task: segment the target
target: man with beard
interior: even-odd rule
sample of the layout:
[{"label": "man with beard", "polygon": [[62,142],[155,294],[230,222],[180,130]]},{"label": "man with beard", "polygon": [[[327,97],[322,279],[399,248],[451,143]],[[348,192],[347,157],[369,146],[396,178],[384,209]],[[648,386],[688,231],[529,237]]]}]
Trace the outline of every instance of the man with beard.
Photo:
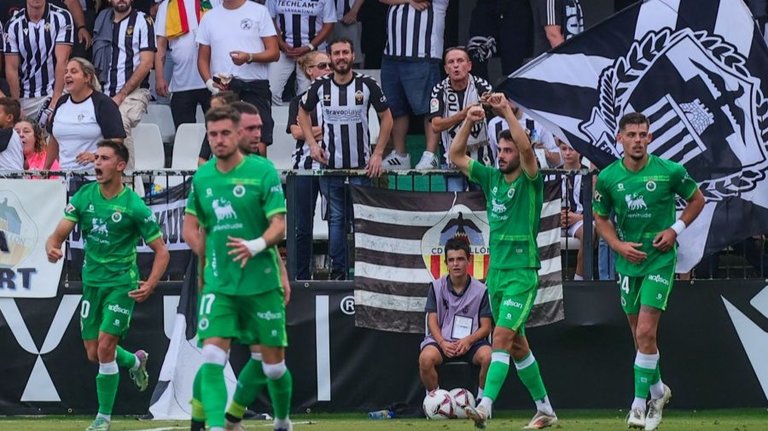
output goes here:
[{"label": "man with beard", "polygon": [[[298,121],[310,150],[310,156],[328,169],[367,169],[369,177],[378,177],[382,171],[382,156],[393,125],[393,119],[382,90],[373,78],[351,71],[355,59],[353,43],[348,39],[339,39],[330,43],[328,47],[334,73],[316,80],[304,97],[299,110]],[[348,254],[346,236],[350,223],[352,211],[351,199],[343,176],[322,176],[320,180],[320,190],[329,202],[329,233],[332,279],[346,280]],[[328,149],[327,153],[319,144],[313,134],[310,114],[320,102],[323,121],[323,141]],[[371,104],[378,113],[381,127],[377,142],[372,154],[369,135],[368,112]],[[349,184],[360,185],[369,184],[368,179],[361,177],[349,177]]]},{"label": "man with beard", "polygon": [[132,169],[135,152],[131,131],[141,121],[150,99],[148,76],[153,63],[156,49],[153,19],[132,7],[133,0],[110,0],[111,8],[103,10],[96,19],[93,47],[93,63],[97,70],[103,90],[118,105],[126,135],[124,142],[130,153],[127,169]]},{"label": "man with beard", "polygon": [[197,256],[204,259],[203,286],[199,303],[198,336],[203,342],[203,363],[199,370],[202,404],[206,420],[212,431],[224,431],[227,393],[224,377],[224,368],[233,339],[250,346],[252,352],[261,352],[261,369],[270,386],[275,414],[275,430],[289,431],[292,427],[289,417],[292,388],[292,377],[285,364],[285,348],[287,344],[284,295],[281,283],[279,256],[275,246],[285,235],[285,201],[279,177],[272,163],[261,157],[245,156],[238,149],[241,115],[231,107],[210,109],[206,116],[207,133],[215,158],[199,168],[193,178],[184,221],[183,237]]},{"label": "man with beard", "polygon": [[487,283],[493,317],[496,324],[492,337],[492,355],[482,399],[477,407],[467,407],[466,412],[477,428],[485,428],[487,419],[491,416],[492,404],[497,398],[507,375],[512,357],[519,376],[536,404],[537,412],[526,428],[538,429],[555,425],[557,418],[548,398],[537,363],[529,347],[525,332],[525,325],[536,298],[539,283],[538,270],[541,266],[538,250],[537,239],[543,202],[543,178],[538,168],[531,142],[515,116],[504,95],[498,93],[488,96],[488,102],[494,110],[505,118],[510,128],[501,132],[499,138],[498,169],[486,166],[466,155],[467,140],[473,127],[485,118],[485,111],[479,106],[470,107],[467,117],[453,141],[449,151],[450,160],[472,181],[480,185],[487,200],[487,213],[491,231],[490,242],[491,252]]},{"label": "man with beard", "polygon": [[[598,233],[617,254],[616,265],[619,281],[622,308],[627,317],[637,351],[634,363],[634,399],[627,418],[628,428],[643,428],[650,431],[655,430],[662,420],[662,410],[671,398],[671,390],[661,381],[657,332],[661,315],[665,309],[674,280],[676,263],[676,238],[696,219],[706,202],[697,184],[680,164],[648,154],[648,146],[652,139],[649,119],[641,113],[627,113],[620,119],[617,140],[623,145],[624,155],[601,171],[597,180],[592,206]],[[676,196],[688,202],[679,218],[675,220]],[[613,210],[616,216],[615,227],[608,217]],[[646,402],[650,393],[651,400]]]},{"label": "man with beard", "polygon": [[[165,271],[170,257],[154,215],[138,195],[121,183],[129,152],[122,143],[103,139],[97,146],[94,164],[97,181],[81,187],[67,205],[64,217],[46,243],[48,259],[52,264],[63,257],[62,244],[78,223],[85,242],[85,261],[83,265],[83,297],[80,310],[82,336],[88,359],[100,366],[96,379],[98,415],[86,431],[109,431],[112,410],[119,384],[119,367],[129,369],[129,375],[141,392],[147,389],[149,377],[145,368],[149,354],[141,349],[132,354],[117,344],[126,335],[135,303],[145,301],[152,293]],[[136,244],[141,236],[155,254],[151,272],[146,281],[139,281],[136,259]]]},{"label": "man with beard", "polygon": [[47,126],[47,121],[63,91],[66,66],[74,43],[72,15],[65,9],[48,3],[47,0],[27,0],[25,8],[15,13],[6,25],[4,54],[5,60],[5,76],[10,88],[10,96],[20,100],[23,116],[39,120],[42,126]]}]

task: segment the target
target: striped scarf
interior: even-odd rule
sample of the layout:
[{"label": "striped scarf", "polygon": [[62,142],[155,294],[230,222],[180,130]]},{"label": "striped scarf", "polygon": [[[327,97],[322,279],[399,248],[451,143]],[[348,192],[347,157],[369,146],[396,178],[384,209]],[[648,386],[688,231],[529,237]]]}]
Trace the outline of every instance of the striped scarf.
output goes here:
[{"label": "striped scarf", "polygon": [[[185,6],[184,0],[169,0],[167,11],[166,28],[166,38],[171,39],[181,36],[189,32],[189,18]],[[195,14],[198,24],[204,13],[212,8],[210,0],[195,0]]]}]

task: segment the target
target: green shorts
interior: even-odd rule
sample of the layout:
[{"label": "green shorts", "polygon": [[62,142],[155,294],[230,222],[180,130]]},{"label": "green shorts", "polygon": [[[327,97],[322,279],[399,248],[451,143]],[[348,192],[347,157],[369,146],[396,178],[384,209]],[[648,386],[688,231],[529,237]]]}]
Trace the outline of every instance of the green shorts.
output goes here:
[{"label": "green shorts", "polygon": [[525,326],[534,303],[537,293],[539,282],[537,269],[527,269],[495,270],[491,269],[488,274],[487,283],[490,299],[492,312],[496,326],[504,327],[524,335],[525,331]]},{"label": "green shorts", "polygon": [[203,292],[199,300],[198,315],[198,339],[203,340],[213,337],[235,339],[246,345],[260,344],[270,347],[287,347],[286,321],[284,299],[281,289],[274,289],[267,292],[253,295],[237,296],[211,292]]},{"label": "green shorts", "polygon": [[98,339],[100,331],[120,337],[124,336],[129,328],[135,301],[127,294],[136,287],[92,287],[84,285],[80,311],[81,335],[83,340],[91,340]]},{"label": "green shorts", "polygon": [[673,265],[652,272],[644,276],[628,276],[619,274],[619,282],[622,308],[626,314],[639,314],[640,306],[642,305],[662,310],[666,309],[668,298],[674,282],[675,266]]}]

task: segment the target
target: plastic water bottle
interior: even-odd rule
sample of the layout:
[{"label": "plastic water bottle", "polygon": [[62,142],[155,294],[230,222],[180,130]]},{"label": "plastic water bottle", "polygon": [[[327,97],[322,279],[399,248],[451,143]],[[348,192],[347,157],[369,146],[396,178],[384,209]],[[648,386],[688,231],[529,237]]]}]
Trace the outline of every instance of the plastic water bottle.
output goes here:
[{"label": "plastic water bottle", "polygon": [[372,411],[368,413],[369,420],[370,419],[390,419],[394,417],[394,412],[393,412],[389,410],[380,410],[376,411]]}]

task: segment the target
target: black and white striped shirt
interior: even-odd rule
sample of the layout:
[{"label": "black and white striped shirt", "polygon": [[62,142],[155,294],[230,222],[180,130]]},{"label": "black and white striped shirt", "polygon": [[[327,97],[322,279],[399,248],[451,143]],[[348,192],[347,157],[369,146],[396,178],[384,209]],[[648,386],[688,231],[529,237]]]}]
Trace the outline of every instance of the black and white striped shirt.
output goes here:
[{"label": "black and white striped shirt", "polygon": [[337,21],[339,21],[348,13],[349,13],[353,5],[358,1],[364,1],[362,0],[336,0]]},{"label": "black and white striped shirt", "polygon": [[444,39],[446,13],[449,0],[433,0],[430,6],[420,12],[409,4],[393,5],[389,6],[387,18],[387,41],[384,52],[385,57],[405,59],[423,59],[442,60]]},{"label": "black and white striped shirt", "polygon": [[[311,42],[321,30],[324,24],[337,22],[335,0],[268,0],[266,4],[271,16],[275,19],[282,33],[283,40],[290,46],[296,48],[305,46]],[[324,50],[325,42],[324,42],[316,48]]]},{"label": "black and white striped shirt", "polygon": [[301,104],[302,109],[311,113],[320,103],[324,133],[324,138],[329,156],[328,168],[351,169],[365,168],[371,153],[368,113],[371,104],[377,112],[383,112],[389,109],[384,95],[379,85],[372,77],[353,72],[353,80],[344,85],[339,85],[333,79],[333,74],[316,80],[306,94]]},{"label": "black and white striped shirt", "polygon": [[[115,96],[125,85],[139,65],[141,52],[146,51],[156,52],[156,46],[154,30],[154,25],[152,18],[139,11],[133,9],[131,13],[119,22],[114,23],[111,37],[112,43],[112,48],[109,71],[106,82],[102,82],[103,91],[111,97]],[[149,88],[148,77],[141,83],[140,88]],[[111,8],[100,13],[112,13]],[[98,37],[98,28],[94,34],[94,38]]]},{"label": "black and white striped shirt", "polygon": [[[310,157],[310,150],[305,140],[296,140],[296,149],[292,155],[293,165],[293,169],[309,170],[321,168],[320,163]],[[298,126],[298,115],[299,105],[303,99],[304,93],[293,98],[289,106],[289,117],[287,122],[286,133],[291,134],[291,126]],[[322,124],[322,105],[317,104],[316,108],[310,112],[311,126],[316,127]],[[317,142],[324,151],[326,148],[325,142]]]},{"label": "black and white striped shirt", "polygon": [[[582,192],[583,191],[582,180],[583,176],[579,174],[574,174],[572,175],[562,174],[561,191],[561,196],[563,200],[563,207],[567,207],[569,212],[579,214],[583,214],[584,210]],[[585,169],[588,167],[581,165],[580,169]]]},{"label": "black and white striped shirt", "polygon": [[5,36],[5,54],[18,54],[19,61],[20,97],[25,98],[49,96],[52,92],[55,78],[55,46],[61,44],[70,45],[74,43],[72,16],[67,10],[47,3],[46,8],[41,19],[37,22],[31,22],[25,9],[18,10],[8,23]]}]

